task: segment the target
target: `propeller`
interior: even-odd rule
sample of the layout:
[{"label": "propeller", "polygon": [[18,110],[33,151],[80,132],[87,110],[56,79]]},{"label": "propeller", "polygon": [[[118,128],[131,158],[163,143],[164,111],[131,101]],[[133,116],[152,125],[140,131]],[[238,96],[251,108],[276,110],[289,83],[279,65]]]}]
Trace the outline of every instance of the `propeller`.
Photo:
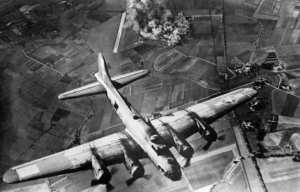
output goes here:
[{"label": "propeller", "polygon": [[[91,186],[93,187],[94,186],[99,186],[97,185],[102,186],[106,184],[104,184],[99,183],[99,181],[95,179],[94,178],[91,182]],[[110,191],[114,189],[115,188],[112,184],[108,183],[106,185],[106,189],[108,189],[105,191]],[[110,172],[112,176],[117,172],[117,168],[113,167],[110,169]]]},{"label": "propeller", "polygon": [[[203,146],[203,148],[201,144],[195,148],[195,152],[196,151],[200,150],[201,146],[203,151],[204,150],[207,151],[213,142],[208,142]],[[221,134],[223,135],[219,135],[217,138],[217,141],[224,141],[226,137],[226,134]]]},{"label": "propeller", "polygon": [[[141,177],[133,177],[133,176],[130,178],[126,180],[126,182],[127,186],[131,186],[135,181],[141,178],[143,178],[148,181],[152,178],[153,175],[151,174],[145,174]],[[145,167],[147,165],[147,161],[142,161],[140,162],[143,167]]]},{"label": "propeller", "polygon": [[[187,158],[183,159],[183,161],[181,165],[181,167],[186,168],[184,167],[189,167],[190,165],[191,158]],[[202,148],[202,150],[207,151],[213,142],[207,142]],[[226,137],[226,136],[227,135],[223,134],[217,137],[218,142],[219,141],[224,141]],[[197,147],[195,151],[200,150],[198,149],[202,146],[201,145]]]},{"label": "propeller", "polygon": [[[202,149],[206,151],[207,151],[213,142],[207,142],[207,144],[203,146],[203,148]],[[218,142],[219,141],[224,141],[226,137],[226,136],[227,135],[223,134],[217,137]]]}]

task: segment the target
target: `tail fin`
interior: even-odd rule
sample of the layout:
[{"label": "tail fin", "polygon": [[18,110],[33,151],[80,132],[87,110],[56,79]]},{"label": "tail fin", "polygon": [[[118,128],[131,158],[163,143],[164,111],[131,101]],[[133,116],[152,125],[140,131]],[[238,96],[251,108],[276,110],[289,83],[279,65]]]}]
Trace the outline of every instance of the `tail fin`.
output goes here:
[{"label": "tail fin", "polygon": [[95,74],[96,77],[99,82],[105,86],[105,85],[110,88],[113,88],[113,83],[112,85],[111,79],[108,73],[108,71],[106,67],[106,63],[102,54],[103,53],[99,53],[98,56],[98,68],[99,72]]}]

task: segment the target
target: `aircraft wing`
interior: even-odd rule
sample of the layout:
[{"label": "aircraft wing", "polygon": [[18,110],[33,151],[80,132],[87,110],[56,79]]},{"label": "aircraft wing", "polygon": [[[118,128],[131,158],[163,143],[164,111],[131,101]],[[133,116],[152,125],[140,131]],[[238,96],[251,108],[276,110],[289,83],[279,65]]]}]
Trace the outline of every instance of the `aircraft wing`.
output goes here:
[{"label": "aircraft wing", "polygon": [[[127,154],[128,150],[134,157],[133,159],[139,159],[147,157],[142,149],[131,137],[127,132],[122,131],[86,143],[64,151],[48,156],[11,168],[3,175],[3,180],[8,183],[14,183],[34,179],[63,174],[79,170],[80,169],[92,169],[92,157],[94,153],[93,151],[96,150],[97,158],[101,160],[105,166],[124,162],[127,156],[132,159],[129,153]],[[186,138],[199,131],[199,126],[206,126],[241,105],[248,101],[257,95],[257,91],[249,88],[240,89],[209,100],[166,115],[151,121],[151,124],[164,139],[168,147],[176,146],[176,141],[181,140],[181,137]]]},{"label": "aircraft wing", "polygon": [[143,151],[135,141],[124,131],[121,132],[112,134],[96,140],[74,147],[70,149],[23,164],[10,168],[3,176],[3,180],[8,183],[15,183],[28,180],[41,178],[73,172],[82,169],[92,169],[92,165],[91,161],[93,152],[92,149],[96,150],[98,158],[107,166],[118,163],[124,162],[124,147],[130,151],[134,151],[135,156],[139,159],[146,157]]},{"label": "aircraft wing", "polygon": [[182,137],[187,138],[193,134],[199,132],[199,128],[206,129],[210,126],[209,125],[226,114],[255,97],[257,95],[257,91],[251,88],[246,88],[242,89],[239,89],[220,96],[218,96],[207,101],[190,106],[178,111],[168,113],[164,112],[165,115],[159,118],[152,120],[151,123],[157,130],[162,137],[166,140],[167,144],[174,145],[174,140],[167,130],[167,129],[171,129],[179,133]]}]

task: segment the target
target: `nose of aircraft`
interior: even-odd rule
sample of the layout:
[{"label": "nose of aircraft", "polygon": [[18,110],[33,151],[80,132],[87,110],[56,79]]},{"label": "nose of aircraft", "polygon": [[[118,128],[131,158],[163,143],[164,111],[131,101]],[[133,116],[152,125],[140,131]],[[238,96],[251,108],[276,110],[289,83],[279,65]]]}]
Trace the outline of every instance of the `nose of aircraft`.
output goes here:
[{"label": "nose of aircraft", "polygon": [[8,172],[7,170],[3,176],[3,181],[7,183],[15,183],[20,181],[19,178],[18,174],[17,174],[16,170],[9,169]]},{"label": "nose of aircraft", "polygon": [[251,98],[255,97],[258,93],[255,89],[251,88],[245,88],[244,87],[243,92]]}]

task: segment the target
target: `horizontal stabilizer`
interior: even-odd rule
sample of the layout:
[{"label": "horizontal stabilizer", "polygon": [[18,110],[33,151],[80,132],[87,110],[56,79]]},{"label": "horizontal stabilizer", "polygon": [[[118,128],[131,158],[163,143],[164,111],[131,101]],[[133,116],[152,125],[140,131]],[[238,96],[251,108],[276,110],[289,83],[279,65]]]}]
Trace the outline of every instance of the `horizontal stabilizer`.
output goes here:
[{"label": "horizontal stabilizer", "polygon": [[[93,83],[92,83],[60,94],[58,96],[59,99],[63,100],[88,96],[96,95],[98,94],[102,94],[106,92],[105,88],[98,81]],[[135,81],[148,74],[149,74],[149,70],[139,70],[137,71],[136,71],[112,77],[112,82],[114,86],[118,89],[123,87]]]}]

